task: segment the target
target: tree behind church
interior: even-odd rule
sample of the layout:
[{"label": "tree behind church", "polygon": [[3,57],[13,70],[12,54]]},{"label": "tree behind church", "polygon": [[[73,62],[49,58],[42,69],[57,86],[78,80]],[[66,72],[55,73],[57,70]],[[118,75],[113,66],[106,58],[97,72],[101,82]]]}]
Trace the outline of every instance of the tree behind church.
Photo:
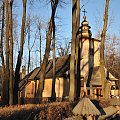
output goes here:
[{"label": "tree behind church", "polygon": [[106,87],[106,82],[105,69],[104,70],[105,65],[104,54],[104,47],[105,49],[104,45],[105,47],[104,43],[105,45],[105,40],[107,28],[108,20],[108,15],[109,1],[111,0],[106,0],[105,10],[104,19],[104,23],[102,32],[101,36],[101,40],[100,53],[100,65],[101,73],[102,87],[103,97],[107,97],[108,95],[105,94],[107,93],[105,89]]},{"label": "tree behind church", "polygon": [[55,85],[56,79],[55,73],[56,71],[55,58],[55,16],[56,10],[58,3],[59,0],[51,0],[51,4],[52,14],[52,34],[53,32],[52,37],[52,45],[53,49],[52,47],[53,53],[53,74],[52,87],[52,91],[51,96],[53,101],[57,100],[56,99]]},{"label": "tree behind church", "polygon": [[27,0],[22,0],[23,8],[22,24],[21,29],[20,44],[20,49],[18,55],[17,62],[15,70],[15,74],[14,89],[14,104],[18,104],[18,94],[19,88],[18,90],[18,85],[20,78],[20,69],[22,61],[23,50],[23,46],[25,41],[25,29],[26,15],[26,6]]},{"label": "tree behind church", "polygon": [[[78,85],[79,83],[78,81],[77,85],[77,89],[76,88],[75,73],[76,70],[78,70],[77,73],[78,75],[79,70],[77,69],[77,65],[75,65],[75,60],[75,58],[78,58],[78,53],[79,55],[78,50],[78,40],[79,42],[78,37],[79,32],[80,16],[80,11],[79,13],[80,7],[80,1],[78,0],[72,0],[72,38],[71,51],[70,66],[70,84],[69,99],[71,101],[73,101],[77,94],[77,97],[79,97],[79,91],[76,91],[81,88],[79,88],[78,87],[81,87]],[[76,61],[77,62],[76,64],[78,64],[78,61]],[[78,78],[80,81],[79,77]]]},{"label": "tree behind church", "polygon": [[[49,24],[48,31],[46,37],[46,46],[45,53],[42,64],[41,65],[40,75],[38,87],[37,96],[38,97],[41,99],[42,98],[42,94],[44,87],[44,83],[46,72],[46,68],[48,61],[50,50],[51,42],[52,34],[52,30],[54,26],[53,27],[54,22],[53,24],[54,20],[52,19],[54,19],[58,3],[59,3],[59,0],[51,0],[51,1],[53,4],[52,14],[50,19]],[[55,88],[53,88],[52,92],[55,92],[55,89],[54,91]],[[55,82],[54,80],[54,82],[53,85]],[[54,93],[51,94],[53,95]]]}]

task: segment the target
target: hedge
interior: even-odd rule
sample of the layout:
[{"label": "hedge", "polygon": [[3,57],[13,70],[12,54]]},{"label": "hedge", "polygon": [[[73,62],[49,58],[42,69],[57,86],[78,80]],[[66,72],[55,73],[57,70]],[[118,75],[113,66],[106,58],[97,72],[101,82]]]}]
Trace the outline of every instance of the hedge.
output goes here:
[{"label": "hedge", "polygon": [[54,103],[38,104],[35,105],[35,104],[18,105],[14,106],[4,107],[0,107],[0,120],[61,120],[70,116],[72,116],[72,114],[73,104],[69,102],[54,102]]}]

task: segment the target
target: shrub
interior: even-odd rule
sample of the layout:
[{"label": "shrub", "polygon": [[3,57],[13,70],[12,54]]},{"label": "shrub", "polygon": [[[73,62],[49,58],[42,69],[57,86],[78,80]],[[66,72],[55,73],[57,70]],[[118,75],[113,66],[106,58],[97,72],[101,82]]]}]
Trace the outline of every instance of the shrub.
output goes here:
[{"label": "shrub", "polygon": [[54,102],[54,103],[38,104],[34,105],[36,104],[30,104],[22,105],[12,106],[0,108],[0,119],[3,120],[35,120],[33,119],[40,120],[59,120],[67,117],[72,115],[72,110],[73,106],[72,103],[66,102]]}]

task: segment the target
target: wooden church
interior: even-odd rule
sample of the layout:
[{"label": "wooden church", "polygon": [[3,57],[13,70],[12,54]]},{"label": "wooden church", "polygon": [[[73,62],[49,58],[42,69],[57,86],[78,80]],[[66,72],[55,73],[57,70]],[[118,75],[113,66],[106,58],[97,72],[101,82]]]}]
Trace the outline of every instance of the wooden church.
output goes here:
[{"label": "wooden church", "polygon": [[[100,44],[100,40],[98,40],[94,38],[92,38],[92,33],[91,33],[89,24],[86,19],[86,16],[83,16],[84,20],[82,21],[81,26],[79,31],[79,35],[80,53],[80,76],[81,74],[80,80],[81,85],[80,90],[81,88],[80,96],[83,96],[84,94],[84,89],[86,86],[87,92],[86,94],[92,96],[93,98],[97,98],[101,97],[102,93],[101,94],[102,88],[102,84],[100,70],[100,48],[99,50]],[[55,74],[56,78],[56,82],[55,87],[56,97],[60,98],[61,99],[67,98],[69,96],[70,76],[70,55],[65,55],[67,56],[64,56],[56,58],[56,72]],[[36,96],[36,92],[38,88],[39,77],[40,69],[41,71],[40,67],[35,68],[34,70],[27,75],[25,76],[25,67],[23,67],[23,76],[24,78],[21,80],[19,84],[20,94],[21,97],[29,98],[33,98]],[[53,68],[52,63],[53,63],[52,59],[48,61],[48,63],[46,71],[46,77],[44,83],[44,89],[42,95],[42,97],[48,98],[51,97],[52,86]],[[111,85],[115,85],[115,84],[117,80],[110,72],[108,75],[108,72],[105,68],[106,74],[106,78],[107,76],[108,81]]]}]

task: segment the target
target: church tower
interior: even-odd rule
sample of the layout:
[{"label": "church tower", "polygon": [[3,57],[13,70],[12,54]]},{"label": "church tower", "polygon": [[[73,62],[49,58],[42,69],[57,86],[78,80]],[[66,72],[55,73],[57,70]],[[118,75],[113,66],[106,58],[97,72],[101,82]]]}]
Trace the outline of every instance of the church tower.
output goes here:
[{"label": "church tower", "polygon": [[83,18],[84,19],[82,23],[81,22],[80,33],[80,52],[81,50],[80,54],[81,62],[80,61],[81,76],[83,76],[85,79],[86,75],[87,73],[88,75],[89,69],[91,69],[93,67],[94,59],[94,44],[91,37],[92,37],[92,34],[90,30],[91,26],[90,28],[89,24],[86,19],[86,18],[85,14]]},{"label": "church tower", "polygon": [[83,12],[84,12],[83,20],[81,24],[80,31],[80,42],[79,40],[80,46],[80,54],[79,54],[81,59],[80,62],[80,76],[83,78],[84,82],[84,92],[87,92],[87,88],[86,87],[90,88],[90,81],[93,73],[91,72],[93,72],[93,68],[96,66],[99,66],[100,64],[100,58],[99,47],[100,41],[93,38],[92,37],[92,32],[90,30],[91,26],[90,28],[88,21],[86,20],[85,11],[86,13],[85,9]]}]

